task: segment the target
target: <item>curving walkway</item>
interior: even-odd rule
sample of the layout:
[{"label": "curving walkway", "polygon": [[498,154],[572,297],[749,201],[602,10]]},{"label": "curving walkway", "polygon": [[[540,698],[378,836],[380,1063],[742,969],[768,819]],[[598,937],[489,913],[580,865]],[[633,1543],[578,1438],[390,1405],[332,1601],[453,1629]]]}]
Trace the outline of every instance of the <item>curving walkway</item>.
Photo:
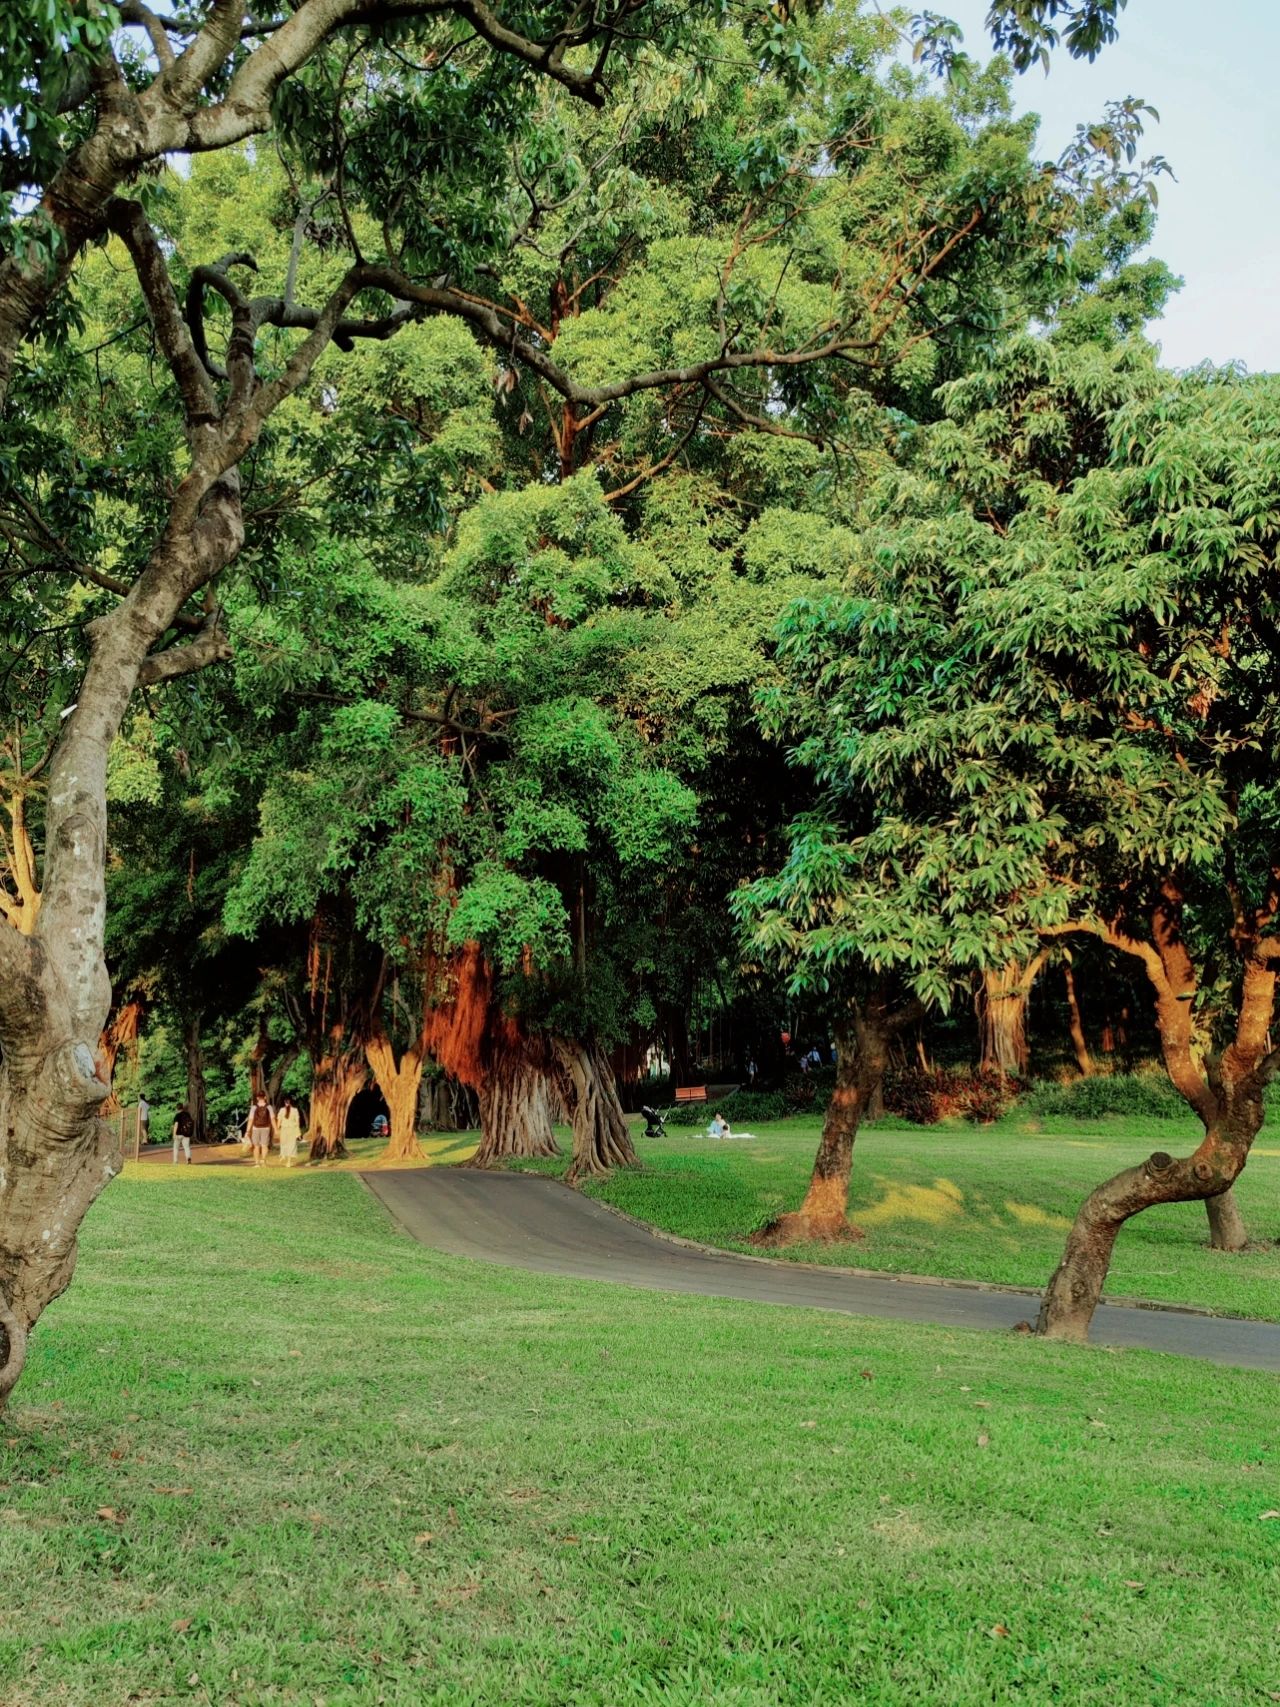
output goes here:
[{"label": "curving walkway", "polygon": [[[1036,1313],[1037,1296],[1029,1291],[868,1273],[716,1252],[667,1238],[556,1182],[538,1176],[441,1167],[415,1170],[378,1170],[360,1176],[404,1230],[422,1243],[451,1254],[513,1267],[666,1292],[688,1293],[958,1327],[1009,1330]],[[1143,1348],[1200,1358],[1231,1366],[1280,1372],[1280,1323],[1249,1321],[1170,1308],[1103,1304],[1095,1316],[1092,1337],[1095,1344]]]}]

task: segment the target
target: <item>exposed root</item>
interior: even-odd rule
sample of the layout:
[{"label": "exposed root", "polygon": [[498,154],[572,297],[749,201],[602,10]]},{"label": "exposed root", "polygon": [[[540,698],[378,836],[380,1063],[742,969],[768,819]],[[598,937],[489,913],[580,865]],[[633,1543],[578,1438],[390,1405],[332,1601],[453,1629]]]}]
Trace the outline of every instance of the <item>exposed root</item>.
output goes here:
[{"label": "exposed root", "polygon": [[751,1235],[748,1242],[758,1248],[777,1249],[804,1243],[856,1243],[865,1241],[866,1233],[843,1217],[815,1216],[798,1211],[782,1215]]}]

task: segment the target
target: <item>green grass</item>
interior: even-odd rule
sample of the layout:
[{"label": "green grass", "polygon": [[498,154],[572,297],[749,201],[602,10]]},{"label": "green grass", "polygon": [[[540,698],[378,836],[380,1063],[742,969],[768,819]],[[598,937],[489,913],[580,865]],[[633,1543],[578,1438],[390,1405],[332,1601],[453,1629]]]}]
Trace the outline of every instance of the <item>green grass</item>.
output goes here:
[{"label": "green grass", "polygon": [[34,1334],[27,1375],[0,1430],[0,1700],[8,1707],[158,1703],[620,1707],[816,1707],[1025,1702],[1150,1707],[1266,1702],[1280,1692],[1275,1603],[1280,1587],[1280,1508],[1275,1378],[1138,1353],[1123,1355],[532,1276],[436,1256],[396,1234],[352,1175],[155,1169],[115,1183],[89,1218],[78,1278]]},{"label": "green grass", "polygon": [[[1183,1123],[1129,1120],[1060,1124],[1061,1130],[1031,1132],[1009,1121],[986,1129],[962,1124],[919,1128],[900,1123],[863,1129],[856,1142],[850,1217],[868,1236],[858,1244],[796,1246],[786,1254],[799,1260],[1042,1287],[1055,1267],[1073,1214],[1093,1186],[1159,1147],[1186,1153],[1196,1142]],[[820,1131],[814,1120],[788,1120],[761,1126],[754,1141],[713,1142],[700,1131],[672,1130],[665,1140],[637,1139],[642,1168],[622,1171],[586,1188],[591,1194],[656,1227],[708,1244],[746,1250],[750,1233],[802,1200]],[[1203,1205],[1170,1205],[1138,1216],[1120,1235],[1108,1287],[1111,1296],[1137,1296],[1262,1318],[1280,1318],[1280,1146],[1262,1136],[1236,1189],[1255,1245],[1248,1252],[1226,1255],[1209,1251]],[[564,1160],[538,1166],[541,1171],[564,1171]]]}]

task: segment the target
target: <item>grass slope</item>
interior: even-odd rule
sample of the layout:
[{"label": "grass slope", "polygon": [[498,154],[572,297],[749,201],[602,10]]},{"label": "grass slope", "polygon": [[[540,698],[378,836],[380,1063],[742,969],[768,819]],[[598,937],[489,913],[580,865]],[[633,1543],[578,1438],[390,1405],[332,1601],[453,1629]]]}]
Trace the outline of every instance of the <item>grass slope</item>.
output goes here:
[{"label": "grass slope", "polygon": [[[1031,1133],[1013,1126],[871,1127],[858,1134],[850,1216],[868,1235],[860,1245],[794,1247],[787,1255],[803,1260],[1042,1287],[1057,1264],[1072,1217],[1092,1187],[1160,1147],[1183,1153],[1195,1143],[1181,1126],[1150,1121]],[[658,1227],[704,1243],[744,1250],[750,1232],[802,1201],[820,1130],[815,1121],[789,1120],[763,1125],[753,1141],[715,1142],[699,1131],[672,1129],[666,1140],[636,1140],[643,1164],[586,1187],[592,1195]],[[1280,1148],[1263,1138],[1236,1189],[1256,1248],[1227,1256],[1208,1250],[1205,1213],[1201,1204],[1173,1205],[1147,1212],[1128,1224],[1117,1244],[1108,1290],[1111,1296],[1138,1296],[1268,1319],[1280,1314]],[[562,1172],[567,1161],[536,1165],[542,1171]]]},{"label": "grass slope", "polygon": [[1276,1624],[1280,1541],[1275,1378],[1136,1353],[1121,1355],[693,1298],[669,1298],[471,1265],[420,1249],[395,1232],[349,1173],[283,1175],[214,1169],[142,1170],[113,1185],[89,1218],[76,1284],[41,1322],[14,1408],[0,1426],[0,1700],[8,1707],[158,1703],[620,1707],[817,1707],[1022,1702],[1154,1707],[1264,1702],[1280,1693]]}]

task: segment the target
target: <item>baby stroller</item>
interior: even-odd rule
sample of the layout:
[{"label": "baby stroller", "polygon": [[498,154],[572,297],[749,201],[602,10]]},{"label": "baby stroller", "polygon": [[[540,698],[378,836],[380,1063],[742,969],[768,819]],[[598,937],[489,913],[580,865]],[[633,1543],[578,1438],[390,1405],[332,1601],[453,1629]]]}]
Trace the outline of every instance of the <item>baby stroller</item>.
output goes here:
[{"label": "baby stroller", "polygon": [[642,1105],[639,1111],[646,1120],[646,1125],[643,1136],[647,1138],[665,1137],[665,1117],[662,1111],[647,1105]]}]

